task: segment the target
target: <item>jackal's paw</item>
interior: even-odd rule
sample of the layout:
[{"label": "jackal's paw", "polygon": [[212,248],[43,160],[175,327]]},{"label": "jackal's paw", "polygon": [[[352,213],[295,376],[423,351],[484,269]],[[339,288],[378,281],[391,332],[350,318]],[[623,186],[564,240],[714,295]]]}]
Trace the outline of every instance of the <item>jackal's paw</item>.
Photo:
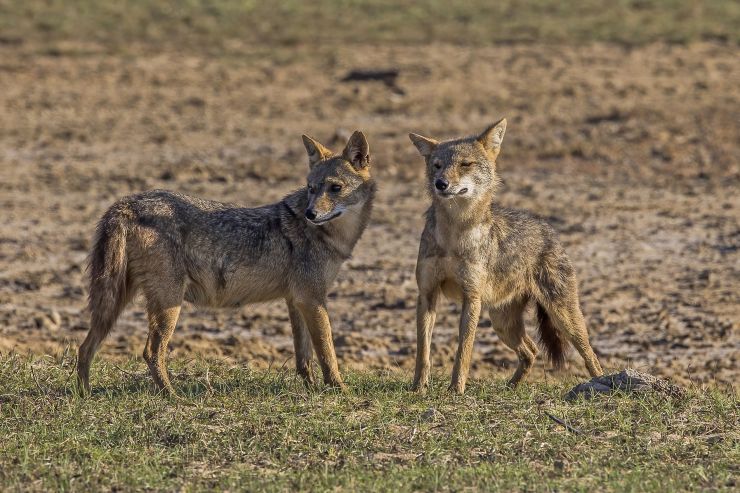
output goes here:
[{"label": "jackal's paw", "polygon": [[340,392],[344,392],[348,389],[346,385],[343,381],[339,380],[335,380],[331,381],[326,381],[325,384],[332,389]]},{"label": "jackal's paw", "polygon": [[171,399],[178,399],[179,397],[175,390],[170,384],[166,386],[156,386],[155,391],[159,396]]},{"label": "jackal's paw", "polygon": [[411,391],[421,394],[425,394],[427,391],[429,386],[427,381],[422,382],[420,381],[414,381],[412,385],[411,386]]},{"label": "jackal's paw", "polygon": [[315,386],[316,382],[312,371],[308,370],[300,370],[300,368],[297,372],[298,374],[301,378],[306,386]]},{"label": "jackal's paw", "polygon": [[520,380],[518,379],[514,380],[513,378],[508,381],[507,380],[506,387],[511,390],[512,390],[516,389],[519,384]]},{"label": "jackal's paw", "polygon": [[91,388],[89,382],[85,382],[78,379],[73,387],[73,392],[80,397],[89,397],[91,394]]},{"label": "jackal's paw", "polygon": [[455,383],[451,383],[449,387],[448,388],[448,392],[458,395],[460,395],[464,394],[465,389],[465,385],[463,384]]}]

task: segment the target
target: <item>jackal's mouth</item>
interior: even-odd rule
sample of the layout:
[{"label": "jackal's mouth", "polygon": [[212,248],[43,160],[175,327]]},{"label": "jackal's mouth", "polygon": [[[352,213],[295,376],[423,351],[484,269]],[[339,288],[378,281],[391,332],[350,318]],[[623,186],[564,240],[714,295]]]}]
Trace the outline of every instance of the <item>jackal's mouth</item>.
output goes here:
[{"label": "jackal's mouth", "polygon": [[311,220],[310,218],[309,220],[312,224],[317,225],[323,224],[328,222],[338,217],[342,214],[343,211],[338,211],[326,217],[318,218]]},{"label": "jackal's mouth", "polygon": [[466,194],[469,191],[467,187],[465,187],[461,189],[456,191],[437,191],[438,195],[444,198],[450,198]]}]

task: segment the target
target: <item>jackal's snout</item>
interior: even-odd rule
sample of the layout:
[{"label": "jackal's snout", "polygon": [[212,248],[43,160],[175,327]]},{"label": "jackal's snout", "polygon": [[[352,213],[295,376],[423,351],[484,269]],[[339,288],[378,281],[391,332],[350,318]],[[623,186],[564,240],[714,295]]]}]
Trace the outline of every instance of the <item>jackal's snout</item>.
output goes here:
[{"label": "jackal's snout", "polygon": [[322,193],[322,195],[314,196],[309,195],[309,204],[305,211],[305,216],[312,224],[322,224],[338,217],[344,212],[345,207],[334,198],[328,196],[328,193]]},{"label": "jackal's snout", "polygon": [[449,198],[457,196],[465,196],[470,190],[470,185],[464,180],[460,178],[453,181],[443,176],[435,179],[434,184],[435,194],[444,198]]}]

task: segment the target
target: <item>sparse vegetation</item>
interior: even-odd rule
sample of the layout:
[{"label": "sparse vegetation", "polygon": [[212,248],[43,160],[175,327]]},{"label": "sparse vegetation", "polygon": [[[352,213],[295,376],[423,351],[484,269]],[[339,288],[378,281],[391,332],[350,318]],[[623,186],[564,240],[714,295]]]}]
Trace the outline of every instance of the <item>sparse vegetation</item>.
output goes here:
[{"label": "sparse vegetation", "polygon": [[322,0],[317,2],[252,0],[178,1],[141,0],[133,2],[2,0],[0,4],[0,35],[5,42],[40,44],[58,50],[61,41],[94,43],[112,50],[124,50],[140,45],[153,49],[188,47],[203,50],[236,49],[240,43],[275,46],[303,43],[425,43],[431,41],[466,44],[523,42],[572,43],[603,41],[634,45],[655,41],[682,42],[701,40],[718,40],[736,43],[740,40],[740,3],[728,0],[705,2],[697,0],[647,0],[589,1],[525,0],[448,2],[441,0],[406,1],[382,0],[351,1],[347,0]]},{"label": "sparse vegetation", "polygon": [[[258,371],[214,361],[174,361],[175,386],[181,397],[172,400],[155,394],[143,362],[136,359],[119,365],[97,361],[93,396],[84,399],[74,394],[71,357],[28,357],[11,354],[0,358],[0,490],[202,490],[212,488],[238,490],[379,490],[392,491],[483,489],[490,490],[646,491],[734,489],[740,461],[737,396],[731,391],[692,389],[687,399],[622,396],[567,403],[561,397],[573,381],[525,385],[515,391],[506,390],[502,381],[473,381],[464,397],[453,397],[445,391],[446,378],[436,378],[428,395],[414,395],[407,390],[410,374],[349,374],[349,393],[305,389],[290,369]],[[556,423],[547,413],[563,420],[579,434]]]}]

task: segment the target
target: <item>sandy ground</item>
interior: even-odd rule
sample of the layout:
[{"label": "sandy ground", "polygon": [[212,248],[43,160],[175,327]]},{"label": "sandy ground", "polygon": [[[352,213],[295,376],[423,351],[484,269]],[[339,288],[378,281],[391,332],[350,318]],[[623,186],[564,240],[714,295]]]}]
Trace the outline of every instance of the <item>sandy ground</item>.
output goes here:
[{"label": "sandy ground", "polygon": [[[96,220],[117,197],[144,189],[163,188],[252,206],[273,201],[303,184],[307,163],[299,134],[306,132],[335,148],[356,127],[367,133],[380,189],[373,221],[339,277],[329,300],[340,367],[398,368],[410,373],[415,351],[415,259],[427,199],[423,193],[422,162],[405,135],[409,130],[441,138],[473,133],[504,115],[510,120],[499,167],[504,183],[498,198],[504,204],[534,210],[557,227],[579,275],[583,306],[594,347],[607,368],[635,367],[684,382],[732,384],[737,379],[740,344],[740,124],[740,56],[731,44],[653,45],[634,50],[599,44],[580,47],[514,45],[480,48],[441,45],[408,47],[394,46],[244,51],[219,57],[140,53],[111,56],[86,45],[73,56],[39,56],[26,46],[0,46],[0,351],[54,353],[82,341],[87,331],[85,261]],[[223,312],[186,307],[172,342],[172,355],[228,357],[260,367],[291,365],[292,347],[288,318],[282,301]],[[140,355],[146,333],[143,303],[139,300],[127,309],[102,351],[103,357]],[[516,358],[496,337],[488,320],[483,320],[477,336],[473,375],[513,370]],[[456,345],[458,307],[445,301],[441,305],[432,349],[436,367],[450,369]],[[349,69],[365,67],[401,69],[397,89],[378,83],[339,83]],[[581,362],[573,353],[567,372],[586,374]],[[540,362],[533,378],[556,377]]]}]

